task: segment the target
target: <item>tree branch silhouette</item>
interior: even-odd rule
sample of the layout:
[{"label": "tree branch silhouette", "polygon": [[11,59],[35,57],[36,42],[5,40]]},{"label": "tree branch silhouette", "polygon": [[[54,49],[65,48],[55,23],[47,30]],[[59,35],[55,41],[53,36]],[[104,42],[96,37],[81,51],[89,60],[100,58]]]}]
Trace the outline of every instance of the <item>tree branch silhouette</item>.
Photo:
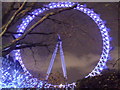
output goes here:
[{"label": "tree branch silhouette", "polygon": [[[33,29],[44,21],[51,16],[55,15],[67,10],[70,10],[76,7],[77,5],[76,4],[71,7],[63,8],[53,12],[51,12],[42,17],[40,20],[33,25],[25,32],[19,37],[14,40],[11,41],[13,42],[11,42],[7,45],[4,47],[3,48],[3,52],[6,48],[8,52],[9,50],[9,52],[4,53],[3,56],[9,53],[16,48],[17,43],[22,40],[30,33],[31,33],[31,32]],[[2,36],[4,33],[5,31],[6,33],[6,31],[5,29],[3,33]],[[24,1],[24,3],[25,3],[25,2]],[[7,29],[7,28],[6,27],[6,29]]]}]

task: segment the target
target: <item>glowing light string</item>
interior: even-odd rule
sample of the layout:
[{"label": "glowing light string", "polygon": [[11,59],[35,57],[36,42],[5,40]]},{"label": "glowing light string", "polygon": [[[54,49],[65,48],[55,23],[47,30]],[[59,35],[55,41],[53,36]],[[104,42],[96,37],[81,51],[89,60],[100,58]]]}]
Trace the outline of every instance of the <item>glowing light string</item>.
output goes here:
[{"label": "glowing light string", "polygon": [[[101,19],[99,15],[94,12],[93,9],[90,9],[85,6],[87,5],[81,5],[77,3],[77,5],[77,7],[73,9],[80,11],[84,13],[94,20],[94,21],[97,25],[100,31],[102,37],[103,47],[102,53],[100,59],[98,63],[92,71],[86,76],[85,75],[86,79],[88,77],[99,75],[106,66],[106,63],[109,57],[110,45],[110,38],[108,33],[109,29],[105,26],[105,22]],[[61,8],[70,7],[75,4],[76,4],[76,3],[70,2],[60,2],[56,3],[51,3],[45,6],[45,8],[39,9],[37,9],[32,12],[31,11],[31,15],[29,15],[24,19],[23,20],[19,27],[18,28],[17,32],[21,32],[23,33],[30,22],[38,15],[50,9]],[[19,62],[23,69],[25,73],[24,75],[32,76],[29,72],[25,67],[22,61],[21,54],[20,55],[20,50],[15,50],[13,51],[14,55],[14,59],[15,61],[19,61]],[[49,84],[45,84],[45,86],[43,87],[47,88],[51,87],[54,85]],[[27,87],[29,86],[32,87],[31,84],[26,83],[26,85],[29,85],[24,87]],[[4,85],[0,87],[4,87],[6,83],[3,82],[2,84],[0,83],[2,85]],[[15,89],[15,87],[19,87],[19,85],[10,85],[13,86]],[[16,37],[17,39],[20,35],[21,37],[21,34],[17,34]],[[72,83],[73,86],[75,86],[75,83]],[[68,84],[69,88],[71,85],[72,84]],[[37,80],[33,78],[32,80],[35,81],[33,80]],[[4,72],[4,69],[1,70]],[[66,85],[62,85],[63,87]],[[57,87],[57,86],[53,86],[55,87]],[[7,70],[6,67],[5,69]]]}]

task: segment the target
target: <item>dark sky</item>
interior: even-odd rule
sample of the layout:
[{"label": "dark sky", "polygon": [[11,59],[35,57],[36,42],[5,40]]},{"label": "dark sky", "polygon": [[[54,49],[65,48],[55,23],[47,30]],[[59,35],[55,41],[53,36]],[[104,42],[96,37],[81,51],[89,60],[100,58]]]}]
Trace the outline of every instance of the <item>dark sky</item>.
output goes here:
[{"label": "dark sky", "polygon": [[[84,77],[89,73],[90,73],[95,66],[99,60],[102,49],[102,39],[101,35],[97,26],[91,18],[83,13],[79,11],[75,10],[69,10],[56,15],[49,17],[60,21],[62,23],[58,23],[48,19],[41,24],[37,26],[34,30],[35,31],[47,33],[52,32],[59,33],[62,39],[63,43],[63,47],[65,58],[66,65],[67,67],[68,81],[71,82],[75,81]],[[34,54],[35,59],[34,57],[33,59],[33,54],[29,48],[21,50],[22,56],[23,61],[27,69],[36,77],[38,77],[38,73],[39,74],[44,77],[47,71],[52,54],[53,51],[55,47],[57,36],[57,34],[54,34],[50,35],[46,35],[48,36],[42,35],[29,35],[25,38],[24,42],[43,42],[51,45],[49,47],[50,52],[45,48],[47,47],[37,47],[33,48]],[[107,63],[110,69],[111,67],[112,69],[112,65],[118,57],[118,8],[118,4],[116,3],[86,3],[88,8],[92,8],[96,11],[95,12],[101,15],[101,18],[107,22],[106,26],[111,29],[110,34],[109,32],[110,35],[113,39],[111,43],[111,45],[115,48],[111,52],[112,60],[111,60]],[[58,71],[62,72],[61,63],[59,55],[59,53],[57,53],[57,55],[52,72],[54,72]],[[22,21],[18,21],[17,23],[10,28],[10,30],[17,30],[16,26]],[[28,27],[40,19],[40,17],[37,17]],[[37,64],[35,65],[34,59],[37,61]],[[4,42],[8,41],[8,39],[4,39]]]}]

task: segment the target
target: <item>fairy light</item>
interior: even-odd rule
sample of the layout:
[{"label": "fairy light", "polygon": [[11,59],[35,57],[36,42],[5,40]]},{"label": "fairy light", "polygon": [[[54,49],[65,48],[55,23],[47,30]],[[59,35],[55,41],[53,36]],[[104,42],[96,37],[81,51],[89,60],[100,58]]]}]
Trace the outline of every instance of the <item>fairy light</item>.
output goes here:
[{"label": "fairy light", "polygon": [[[94,76],[99,75],[106,66],[106,62],[107,62],[109,56],[110,46],[110,38],[108,33],[109,29],[105,26],[105,21],[103,21],[100,17],[100,15],[95,13],[93,9],[86,8],[86,5],[81,5],[77,3],[69,2],[57,2],[59,3],[53,2],[55,3],[50,3],[47,5],[44,6],[47,8],[37,9],[30,13],[30,15],[29,15],[24,19],[22,19],[22,23],[18,26],[18,28],[17,32],[21,32],[23,33],[30,22],[38,15],[50,9],[61,8],[70,7],[75,4],[77,4],[77,7],[75,8],[74,9],[82,12],[89,16],[89,17],[93,19],[93,20],[97,25],[100,30],[102,38],[103,44],[103,48],[101,56],[99,61],[95,68],[86,76],[85,77],[85,78]],[[0,83],[0,87],[5,87],[3,88],[11,87],[15,88],[22,87],[22,88],[33,87],[37,84],[36,88],[42,88],[43,84],[43,82],[39,80],[38,80],[35,78],[30,79],[29,77],[33,76],[29,73],[29,72],[25,67],[22,61],[21,54],[20,55],[20,50],[15,50],[13,51],[14,55],[15,58],[14,59],[16,62],[16,60],[19,61],[20,64],[22,68],[25,73],[26,74],[20,74],[19,71],[14,71],[13,76],[12,78],[12,74],[10,77],[10,81],[13,78],[13,80],[12,82],[14,83],[5,84],[8,82],[4,82]],[[8,71],[12,68],[8,67],[7,69],[5,68],[2,68],[1,71],[5,73],[4,74],[2,77],[3,81],[5,81],[6,77],[5,78],[6,74],[8,77],[10,74]],[[59,86],[55,85],[49,84],[46,83],[44,87],[46,88],[47,86],[47,88],[52,87],[64,87],[67,85],[57,85]],[[15,78],[14,78],[16,74],[18,74],[18,78],[17,78],[19,82],[19,84],[15,84],[14,82],[18,83],[17,82],[16,80],[15,82]],[[31,84],[25,83],[21,84],[20,81],[21,80],[28,80],[29,83],[31,83]],[[67,87],[71,87],[71,88],[76,86],[76,83],[71,83],[73,84],[68,84]],[[17,38],[21,36],[23,34],[16,34],[15,37]],[[5,69],[6,69],[7,70],[3,70]]]}]

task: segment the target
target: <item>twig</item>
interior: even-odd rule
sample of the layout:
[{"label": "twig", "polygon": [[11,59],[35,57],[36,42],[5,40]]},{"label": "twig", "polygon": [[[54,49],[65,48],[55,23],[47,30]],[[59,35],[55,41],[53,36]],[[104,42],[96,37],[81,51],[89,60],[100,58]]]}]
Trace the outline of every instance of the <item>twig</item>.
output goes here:
[{"label": "twig", "polygon": [[113,65],[114,68],[116,64],[120,59],[119,57]]},{"label": "twig", "polygon": [[[46,19],[51,20],[56,23],[61,24],[66,24],[66,25],[70,24],[65,22],[52,18],[49,17]],[[40,17],[41,18],[45,16],[46,15],[41,15],[37,16],[36,14],[36,17]],[[28,15],[33,15],[35,14],[28,13]]]},{"label": "twig", "polygon": [[69,25],[68,24],[68,23],[55,19],[51,18],[46,18],[50,20],[51,20],[56,23],[61,24]]},{"label": "twig", "polygon": [[2,37],[2,35],[6,32],[8,27],[10,24],[14,19],[22,8],[23,8],[26,3],[27,0],[25,0],[19,9],[15,12],[11,18],[5,26],[3,31],[0,33],[0,37]]},{"label": "twig", "polygon": [[21,49],[34,47],[39,46],[48,46],[50,45],[39,43],[34,43],[30,44],[27,44],[19,46],[16,46],[15,50],[16,49]]},{"label": "twig", "polygon": [[[27,34],[36,34],[47,35],[54,34],[54,32],[46,33],[35,32],[31,32]],[[25,34],[21,32],[15,32],[7,31],[6,34]]]},{"label": "twig", "polygon": [[32,55],[36,66],[37,59],[36,61],[35,56],[35,55],[33,50],[32,47],[30,49],[32,53]]},{"label": "twig", "polygon": [[49,51],[47,52],[51,52],[48,46],[46,46],[46,49]]}]

